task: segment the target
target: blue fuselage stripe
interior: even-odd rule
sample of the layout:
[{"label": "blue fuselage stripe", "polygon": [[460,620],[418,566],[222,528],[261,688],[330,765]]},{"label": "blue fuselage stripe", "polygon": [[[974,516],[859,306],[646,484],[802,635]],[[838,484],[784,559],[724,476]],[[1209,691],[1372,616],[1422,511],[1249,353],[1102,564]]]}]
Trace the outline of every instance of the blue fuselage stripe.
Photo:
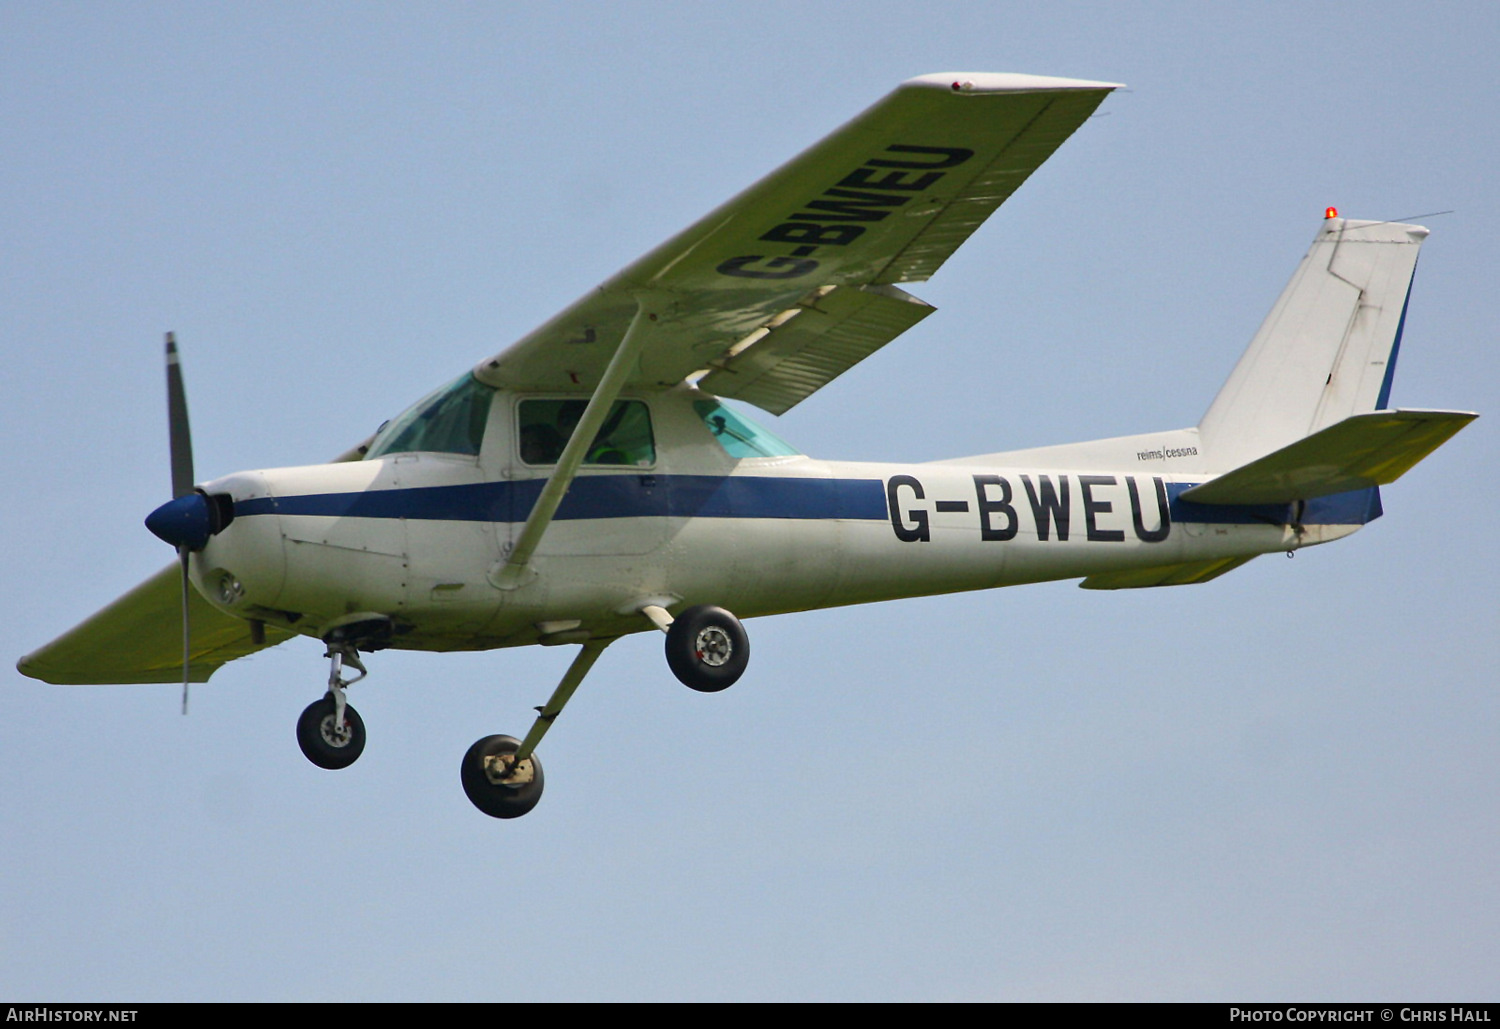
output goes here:
[{"label": "blue fuselage stripe", "polygon": [[1244,505],[1195,503],[1181,498],[1182,493],[1198,484],[1190,483],[1166,483],[1172,521],[1217,524],[1244,524],[1363,525],[1381,516],[1382,512],[1378,486],[1308,499],[1299,517],[1293,503]]},{"label": "blue fuselage stripe", "polygon": [[[890,517],[884,482],[877,479],[834,479],[785,477],[628,474],[576,478],[554,517],[561,520],[643,517],[725,518],[883,521]],[[275,514],[305,516],[504,522],[524,522],[544,486],[543,479],[442,486],[401,488],[252,499],[235,504],[235,517]],[[1299,519],[1291,504],[1224,505],[1193,503],[1180,496],[1195,483],[1166,483],[1172,523],[1247,524],[1364,524],[1381,515],[1378,488],[1309,499]]]},{"label": "blue fuselage stripe", "polygon": [[[559,520],[635,517],[682,517],[885,520],[888,515],[883,481],[876,479],[840,479],[734,476],[629,474],[577,477],[554,515]],[[510,522],[523,521],[537,500],[545,481],[536,480],[406,488],[254,499],[235,504],[236,517],[270,514],[343,517]]]},{"label": "blue fuselage stripe", "polygon": [[[750,476],[621,474],[578,477],[554,516],[560,520],[656,517],[884,521],[891,517],[883,480]],[[493,522],[524,522],[544,486],[543,479],[442,486],[398,488],[253,499],[235,504],[235,517],[271,514],[306,516]],[[1193,503],[1180,497],[1194,483],[1166,483],[1172,523],[1247,524],[1364,524],[1381,515],[1378,488],[1309,499],[1299,517],[1291,504],[1225,505]]]}]

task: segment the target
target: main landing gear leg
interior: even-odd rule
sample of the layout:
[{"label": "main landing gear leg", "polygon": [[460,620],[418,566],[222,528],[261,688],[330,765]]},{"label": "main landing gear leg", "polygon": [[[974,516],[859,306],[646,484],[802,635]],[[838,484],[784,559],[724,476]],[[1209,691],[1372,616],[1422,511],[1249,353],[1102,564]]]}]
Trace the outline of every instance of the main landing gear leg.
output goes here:
[{"label": "main landing gear leg", "polygon": [[[342,640],[330,640],[326,654],[331,660],[327,694],[306,708],[298,720],[297,739],[304,754],[313,764],[326,769],[340,769],[350,766],[361,754],[366,740],[365,727],[357,711],[347,703],[345,688],[368,675],[353,644]],[[350,679],[342,678],[345,665],[354,669],[360,674]]]},{"label": "main landing gear leg", "polygon": [[539,802],[543,790],[544,778],[540,762],[534,755],[535,748],[611,640],[586,641],[546,704],[538,708],[538,715],[523,741],[504,735],[492,735],[479,740],[471,746],[461,762],[461,781],[467,797],[482,812],[495,818],[514,818],[526,814]]}]

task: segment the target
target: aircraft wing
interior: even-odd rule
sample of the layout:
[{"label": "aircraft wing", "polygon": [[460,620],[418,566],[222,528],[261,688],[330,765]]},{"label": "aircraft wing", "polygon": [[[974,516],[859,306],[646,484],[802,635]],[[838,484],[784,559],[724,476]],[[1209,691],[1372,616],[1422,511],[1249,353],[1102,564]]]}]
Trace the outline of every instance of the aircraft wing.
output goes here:
[{"label": "aircraft wing", "polygon": [[[25,675],[58,685],[182,682],[181,597],[180,566],[175,562],[52,642],[19,660],[17,667]],[[209,605],[195,590],[190,590],[191,657],[188,676],[191,682],[205,682],[224,663],[290,639],[294,634],[266,624],[261,642],[252,638],[250,622],[221,613]]]},{"label": "aircraft wing", "polygon": [[932,308],[893,286],[927,279],[987,217],[1088,118],[1115,84],[1012,74],[940,74],[910,79],[853,120],[635,262],[474,372],[482,381],[505,388],[578,390],[595,386],[637,311],[637,295],[651,292],[665,311],[653,325],[629,384],[671,385],[704,370],[703,388],[780,414],[931,312]]}]

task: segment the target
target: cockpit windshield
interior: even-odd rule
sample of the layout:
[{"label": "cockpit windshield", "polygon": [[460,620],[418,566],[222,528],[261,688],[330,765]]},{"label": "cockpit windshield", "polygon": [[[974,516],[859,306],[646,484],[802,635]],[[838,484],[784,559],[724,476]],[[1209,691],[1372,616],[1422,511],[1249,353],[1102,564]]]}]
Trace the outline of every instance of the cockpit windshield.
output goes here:
[{"label": "cockpit windshield", "polygon": [[388,454],[420,451],[467,455],[478,455],[481,445],[491,401],[495,391],[476,380],[472,374],[466,374],[457,380],[426,396],[380,430],[365,457],[368,461]]},{"label": "cockpit windshield", "polygon": [[715,400],[703,399],[694,402],[694,409],[713,433],[717,441],[732,458],[796,456],[799,452],[777,436]]}]

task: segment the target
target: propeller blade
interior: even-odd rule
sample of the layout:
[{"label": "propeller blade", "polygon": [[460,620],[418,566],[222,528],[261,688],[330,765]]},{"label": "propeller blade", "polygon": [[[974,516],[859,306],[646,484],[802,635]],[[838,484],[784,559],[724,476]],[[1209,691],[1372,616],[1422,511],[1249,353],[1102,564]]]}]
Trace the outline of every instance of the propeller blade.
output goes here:
[{"label": "propeller blade", "polygon": [[182,595],[181,599],[182,621],[183,653],[182,670],[183,676],[182,713],[185,717],[188,711],[190,644],[189,592],[190,588],[189,567],[190,551],[185,545],[179,548],[181,567],[181,577]]},{"label": "propeller blade", "polygon": [[[183,654],[182,667],[183,683],[182,712],[185,716],[188,711],[191,648],[189,603],[190,599],[190,536],[200,547],[207,536],[207,505],[194,491],[195,481],[188,411],[179,355],[173,333],[167,332],[165,346],[171,476],[173,504],[164,505],[148,519],[148,525],[156,534],[177,547],[181,569],[181,603]],[[169,529],[162,529],[163,517],[173,524]],[[205,523],[202,527],[196,525],[197,520]],[[183,501],[183,497],[192,497],[191,501]]]},{"label": "propeller blade", "polygon": [[179,356],[173,333],[168,332],[165,343],[172,492],[174,500],[192,492],[195,485],[192,451],[187,404]]}]

